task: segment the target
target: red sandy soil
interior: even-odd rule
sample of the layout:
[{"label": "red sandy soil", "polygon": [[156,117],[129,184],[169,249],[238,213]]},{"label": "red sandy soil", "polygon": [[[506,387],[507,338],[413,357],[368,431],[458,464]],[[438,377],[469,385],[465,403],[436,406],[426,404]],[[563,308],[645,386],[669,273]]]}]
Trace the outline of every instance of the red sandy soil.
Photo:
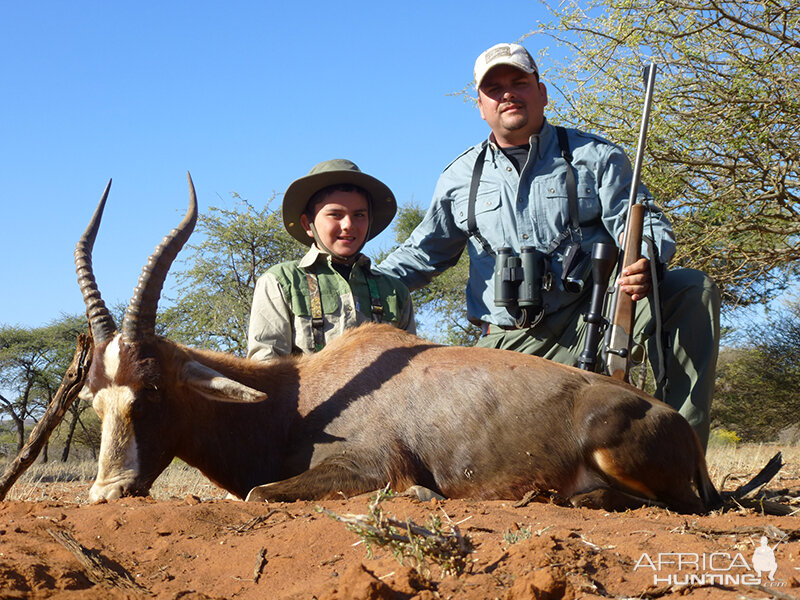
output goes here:
[{"label": "red sandy soil", "polygon": [[[800,598],[800,530],[794,516],[767,516],[747,508],[704,516],[680,515],[655,507],[620,513],[539,503],[516,507],[513,502],[456,500],[422,502],[398,497],[383,502],[384,514],[425,526],[432,514],[455,524],[472,546],[464,574],[444,576],[434,564],[427,579],[399,563],[387,548],[375,548],[371,558],[358,535],[317,509],[322,506],[339,515],[368,513],[369,496],[334,501],[260,504],[220,499],[202,500],[194,496],[166,501],[133,497],[92,505],[74,503],[76,498],[85,498],[89,483],[49,484],[41,502],[0,501],[0,599],[208,599],[442,599],[675,598]],[[762,535],[767,535],[778,567],[772,582],[754,570],[753,553]],[[800,482],[778,478],[770,485],[796,497]],[[695,586],[680,585],[694,576]]]}]

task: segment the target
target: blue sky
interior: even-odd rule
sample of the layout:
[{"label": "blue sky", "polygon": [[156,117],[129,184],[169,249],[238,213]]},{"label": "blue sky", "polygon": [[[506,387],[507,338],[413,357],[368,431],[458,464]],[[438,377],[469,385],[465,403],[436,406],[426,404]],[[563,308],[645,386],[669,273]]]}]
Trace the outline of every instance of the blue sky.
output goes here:
[{"label": "blue sky", "polygon": [[[335,157],[348,158],[389,185],[402,205],[411,201],[427,207],[439,172],[464,149],[483,138],[488,130],[473,106],[454,95],[471,81],[475,56],[496,42],[517,40],[547,17],[540,3],[518,3],[512,12],[489,11],[486,2],[465,1],[385,3],[367,2],[91,2],[5,2],[0,5],[0,78],[4,90],[0,99],[0,204],[2,208],[0,325],[39,326],[65,313],[82,313],[84,309],[74,274],[73,251],[109,178],[114,181],[94,252],[95,273],[106,304],[127,303],[148,254],[181,217],[188,201],[186,171],[191,171],[202,211],[211,205],[234,208],[233,191],[260,206],[317,163]],[[391,244],[385,234],[367,246],[368,253]],[[525,43],[536,57],[538,50],[530,40]]]}]

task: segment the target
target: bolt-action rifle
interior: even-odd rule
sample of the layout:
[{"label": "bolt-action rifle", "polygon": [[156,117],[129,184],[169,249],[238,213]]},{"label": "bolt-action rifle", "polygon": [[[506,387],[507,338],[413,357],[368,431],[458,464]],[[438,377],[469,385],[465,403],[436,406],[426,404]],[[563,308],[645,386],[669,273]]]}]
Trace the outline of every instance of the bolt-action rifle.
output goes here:
[{"label": "bolt-action rifle", "polygon": [[[646,83],[645,99],[628,205],[627,219],[622,241],[623,255],[621,263],[621,270],[640,259],[645,205],[637,202],[643,158],[646,142],[648,124],[655,80],[656,68],[652,62],[645,70],[644,76]],[[611,305],[611,321],[607,336],[605,367],[606,373],[613,377],[627,382],[630,364],[630,357],[633,340],[633,329],[636,307],[630,296],[622,291],[619,284],[615,284],[615,290]]]},{"label": "bolt-action rifle", "polygon": [[[597,345],[606,322],[609,326],[606,332],[604,372],[614,378],[627,381],[630,366],[633,341],[633,328],[635,317],[635,303],[616,283],[610,306],[610,323],[602,317],[602,309],[610,275],[617,255],[616,248],[609,244],[597,243],[593,249],[593,289],[590,310],[584,317],[589,326],[584,350],[579,359],[579,367],[586,370],[595,370]],[[619,271],[640,260],[645,206],[637,201],[639,184],[647,134],[647,129],[652,101],[656,70],[656,64],[652,63],[643,70],[646,88],[643,112],[629,198],[626,224],[621,245],[623,250]]]}]

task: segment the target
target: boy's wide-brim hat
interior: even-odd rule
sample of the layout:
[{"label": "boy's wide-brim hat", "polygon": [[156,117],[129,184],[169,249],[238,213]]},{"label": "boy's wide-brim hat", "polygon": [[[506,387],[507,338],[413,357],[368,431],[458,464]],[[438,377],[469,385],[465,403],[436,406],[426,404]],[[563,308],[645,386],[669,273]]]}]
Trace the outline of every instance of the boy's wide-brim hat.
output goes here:
[{"label": "boy's wide-brim hat", "polygon": [[368,239],[372,239],[386,228],[395,216],[397,209],[395,197],[389,188],[379,180],[363,172],[351,161],[344,159],[333,159],[318,164],[311,169],[308,175],[300,178],[291,183],[284,195],[282,206],[282,216],[286,230],[297,240],[306,245],[311,246],[314,240],[307,234],[300,221],[301,216],[305,211],[310,198],[318,191],[328,186],[340,184],[351,184],[366,190],[372,199],[370,209],[372,222]]}]

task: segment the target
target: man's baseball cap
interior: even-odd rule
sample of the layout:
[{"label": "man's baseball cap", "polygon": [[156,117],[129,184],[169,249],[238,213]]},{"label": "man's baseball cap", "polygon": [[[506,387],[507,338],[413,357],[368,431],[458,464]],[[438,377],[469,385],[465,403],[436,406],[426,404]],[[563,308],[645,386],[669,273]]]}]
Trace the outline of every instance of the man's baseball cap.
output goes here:
[{"label": "man's baseball cap", "polygon": [[500,65],[509,65],[529,74],[535,73],[538,74],[538,69],[534,60],[528,51],[521,45],[514,43],[501,43],[493,46],[481,54],[476,61],[474,69],[475,85],[479,87],[482,80],[491,68]]}]

